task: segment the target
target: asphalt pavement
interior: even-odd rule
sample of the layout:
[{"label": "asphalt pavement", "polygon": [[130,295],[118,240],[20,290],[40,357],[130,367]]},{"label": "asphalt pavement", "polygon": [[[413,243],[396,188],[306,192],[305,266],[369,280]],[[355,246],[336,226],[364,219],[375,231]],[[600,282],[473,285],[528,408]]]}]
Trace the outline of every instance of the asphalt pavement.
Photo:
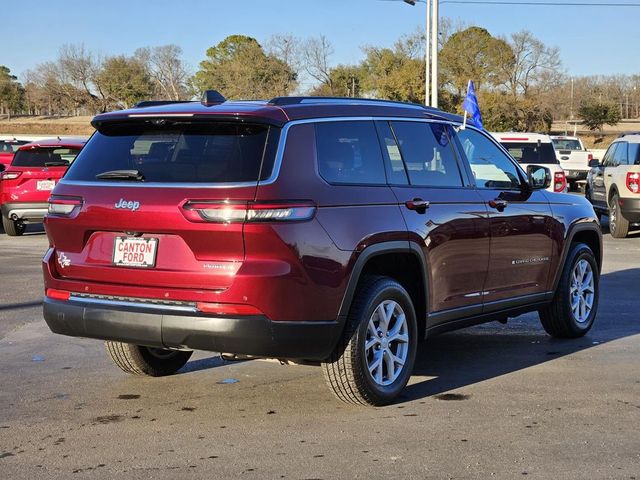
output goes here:
[{"label": "asphalt pavement", "polygon": [[13,239],[0,232],[0,479],[145,478],[349,479],[392,478],[476,479],[501,478],[574,479],[640,479],[640,330],[638,289],[640,284],[640,231],[625,240],[614,240],[606,233],[599,313],[593,330],[584,338],[567,341],[552,340],[541,328],[536,314],[524,315],[504,325],[493,323],[432,338],[422,345],[412,381],[396,404],[376,409],[347,406],[336,401],[325,386],[319,367],[284,366],[272,361],[224,362],[210,352],[197,352],[180,374],[158,379],[129,377],[111,364],[100,341],[52,335],[41,318],[41,284],[40,258],[48,243],[40,227],[31,227],[28,235]]}]

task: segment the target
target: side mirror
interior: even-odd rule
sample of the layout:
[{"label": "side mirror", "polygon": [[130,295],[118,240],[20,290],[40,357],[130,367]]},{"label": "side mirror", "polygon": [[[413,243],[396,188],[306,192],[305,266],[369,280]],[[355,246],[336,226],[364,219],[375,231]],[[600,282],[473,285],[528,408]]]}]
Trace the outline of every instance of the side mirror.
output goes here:
[{"label": "side mirror", "polygon": [[552,178],[550,169],[546,167],[537,165],[528,165],[527,170],[528,184],[531,190],[538,190],[547,189],[551,184]]},{"label": "side mirror", "polygon": [[596,168],[600,166],[600,162],[599,160],[594,158],[595,159],[590,160],[588,166],[591,168]]},{"label": "side mirror", "polygon": [[6,168],[6,166],[5,165],[0,163],[0,172],[3,172]]}]

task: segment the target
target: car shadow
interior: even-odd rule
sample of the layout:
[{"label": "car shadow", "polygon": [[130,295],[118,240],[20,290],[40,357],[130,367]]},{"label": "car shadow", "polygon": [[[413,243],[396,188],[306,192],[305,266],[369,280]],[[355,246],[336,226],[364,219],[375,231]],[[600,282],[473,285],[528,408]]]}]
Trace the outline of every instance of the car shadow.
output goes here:
[{"label": "car shadow", "polygon": [[631,269],[602,275],[599,310],[593,329],[584,337],[576,339],[555,339],[545,333],[535,313],[511,320],[504,327],[496,322],[433,337],[420,346],[413,372],[414,377],[428,377],[423,381],[415,382],[406,387],[396,403],[400,403],[427,397],[442,395],[443,400],[464,398],[464,392],[441,395],[480,382],[515,372],[603,344],[634,335],[640,334],[640,324],[633,313],[636,305],[636,296],[621,297],[620,292],[629,291],[629,285],[637,285],[640,280],[640,269]]}]

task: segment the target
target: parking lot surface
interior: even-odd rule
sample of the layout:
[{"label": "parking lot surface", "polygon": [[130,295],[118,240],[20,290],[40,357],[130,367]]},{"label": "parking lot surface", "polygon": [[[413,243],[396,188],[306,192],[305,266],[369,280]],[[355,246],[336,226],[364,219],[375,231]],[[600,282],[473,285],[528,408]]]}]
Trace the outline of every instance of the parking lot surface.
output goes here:
[{"label": "parking lot surface", "polygon": [[0,477],[5,478],[169,478],[282,478],[305,479],[358,478],[443,478],[640,479],[640,331],[638,289],[640,282],[640,231],[623,240],[614,240],[606,233],[599,313],[593,330],[581,340],[553,340],[543,332],[536,314],[527,314],[504,325],[493,323],[432,338],[422,345],[409,386],[396,404],[378,409],[352,407],[337,402],[325,386],[320,369],[308,366],[283,366],[271,361],[224,362],[211,353],[198,351],[179,375],[155,379],[129,377],[110,363],[101,342],[53,335],[41,318],[42,285],[39,260],[48,243],[40,227],[31,227],[25,237],[11,238],[0,232]]}]

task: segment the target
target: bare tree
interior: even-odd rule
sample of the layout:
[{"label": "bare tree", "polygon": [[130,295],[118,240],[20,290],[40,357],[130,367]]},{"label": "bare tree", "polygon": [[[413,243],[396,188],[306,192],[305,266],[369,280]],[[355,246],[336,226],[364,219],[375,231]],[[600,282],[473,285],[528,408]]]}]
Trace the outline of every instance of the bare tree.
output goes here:
[{"label": "bare tree", "polygon": [[189,73],[182,59],[182,48],[174,44],[160,46],[140,48],[136,50],[135,55],[145,66],[150,77],[154,83],[156,91],[156,95],[161,98],[173,100],[180,100],[185,99],[188,95],[186,85],[189,77]]},{"label": "bare tree", "polygon": [[507,86],[514,99],[520,93],[526,97],[529,93],[531,87],[542,81],[553,82],[553,75],[561,75],[561,62],[558,47],[548,47],[533,36],[531,32],[523,30],[519,32],[512,34],[509,43],[513,51],[513,62],[509,68]]},{"label": "bare tree", "polygon": [[327,37],[321,36],[307,39],[302,45],[302,52],[304,69],[308,75],[316,81],[327,86],[332,93],[333,91],[333,81],[331,77],[330,57],[334,54],[334,49]]}]

